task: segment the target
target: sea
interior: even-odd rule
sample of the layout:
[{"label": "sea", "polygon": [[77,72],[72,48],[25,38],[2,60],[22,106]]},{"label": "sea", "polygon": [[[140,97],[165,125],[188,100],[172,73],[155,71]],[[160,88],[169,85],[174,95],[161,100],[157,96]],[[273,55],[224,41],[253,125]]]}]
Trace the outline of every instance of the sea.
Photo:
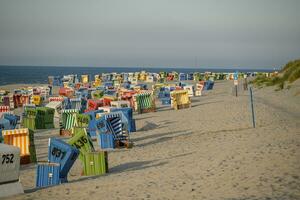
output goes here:
[{"label": "sea", "polygon": [[135,72],[144,70],[151,73],[163,71],[170,72],[174,71],[183,73],[204,72],[233,72],[237,71],[242,72],[271,72],[275,70],[269,68],[261,69],[231,68],[232,69],[226,68],[190,68],[176,67],[172,68],[168,67],[163,68],[163,67],[148,68],[138,67],[68,67],[36,66],[0,66],[0,85],[15,84],[27,84],[38,83],[42,84],[48,82],[48,76],[60,76],[72,74],[78,74],[76,75],[87,74],[92,75],[104,73],[109,73],[114,72],[118,73],[125,72]]}]

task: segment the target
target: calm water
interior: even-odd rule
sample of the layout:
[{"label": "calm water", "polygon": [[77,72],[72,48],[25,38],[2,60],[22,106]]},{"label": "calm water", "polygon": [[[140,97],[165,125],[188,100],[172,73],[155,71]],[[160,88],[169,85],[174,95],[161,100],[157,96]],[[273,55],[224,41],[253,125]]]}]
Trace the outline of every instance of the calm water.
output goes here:
[{"label": "calm water", "polygon": [[[117,72],[117,73],[124,72],[134,72],[144,70],[148,72],[155,72],[166,71],[168,72],[175,71],[184,73],[201,72],[209,71],[214,72],[233,72],[237,69],[226,69],[190,68],[140,68],[136,67],[128,68],[123,68],[125,67],[120,68],[114,67],[115,68],[91,67],[47,67],[25,66],[0,66],[0,85],[12,84],[21,83],[47,83],[48,76],[55,75],[53,76],[62,75],[75,74],[79,75],[84,74],[88,74],[93,75],[102,73]],[[261,71],[268,72],[273,70],[267,69],[255,70],[243,69],[239,72],[251,72],[255,71],[257,72]]]}]

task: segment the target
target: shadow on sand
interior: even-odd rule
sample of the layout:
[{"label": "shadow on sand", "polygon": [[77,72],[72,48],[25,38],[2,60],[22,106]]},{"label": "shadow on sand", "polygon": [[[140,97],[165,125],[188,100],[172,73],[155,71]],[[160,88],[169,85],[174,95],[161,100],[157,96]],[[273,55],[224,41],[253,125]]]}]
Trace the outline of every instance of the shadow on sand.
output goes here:
[{"label": "shadow on sand", "polygon": [[153,135],[145,136],[141,138],[136,138],[138,139],[133,140],[133,142],[145,140],[144,139],[156,138],[157,139],[148,142],[135,145],[137,147],[142,147],[150,145],[156,144],[170,140],[180,136],[184,136],[189,135],[194,133],[191,131],[183,130],[185,131],[177,131],[164,133]]}]

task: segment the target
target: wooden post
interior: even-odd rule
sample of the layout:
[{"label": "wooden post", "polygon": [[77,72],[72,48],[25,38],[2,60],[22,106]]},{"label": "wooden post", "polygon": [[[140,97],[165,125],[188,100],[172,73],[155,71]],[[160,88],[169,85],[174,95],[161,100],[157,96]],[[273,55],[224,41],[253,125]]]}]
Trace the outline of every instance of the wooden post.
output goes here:
[{"label": "wooden post", "polygon": [[235,78],[234,83],[235,89],[234,87],[235,91],[235,95],[237,98],[238,94],[238,79],[236,79]]},{"label": "wooden post", "polygon": [[250,94],[250,101],[251,105],[252,117],[253,128],[255,128],[255,116],[254,109],[253,100],[253,96],[252,87],[249,88]]}]

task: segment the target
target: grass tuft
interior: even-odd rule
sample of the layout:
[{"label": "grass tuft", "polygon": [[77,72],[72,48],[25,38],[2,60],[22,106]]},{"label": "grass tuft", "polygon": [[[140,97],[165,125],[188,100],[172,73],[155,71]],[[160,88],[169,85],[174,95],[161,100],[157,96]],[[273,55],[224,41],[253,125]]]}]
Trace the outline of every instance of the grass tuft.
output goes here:
[{"label": "grass tuft", "polygon": [[[278,91],[284,89],[286,82],[292,83],[298,79],[300,78],[300,59],[292,61],[291,61],[285,65],[278,75],[274,77],[267,77],[263,74],[258,74],[256,78],[256,79],[251,82],[252,83],[259,88],[261,88],[265,86],[277,86],[276,91]],[[290,87],[292,86],[288,86],[288,90]]]}]

